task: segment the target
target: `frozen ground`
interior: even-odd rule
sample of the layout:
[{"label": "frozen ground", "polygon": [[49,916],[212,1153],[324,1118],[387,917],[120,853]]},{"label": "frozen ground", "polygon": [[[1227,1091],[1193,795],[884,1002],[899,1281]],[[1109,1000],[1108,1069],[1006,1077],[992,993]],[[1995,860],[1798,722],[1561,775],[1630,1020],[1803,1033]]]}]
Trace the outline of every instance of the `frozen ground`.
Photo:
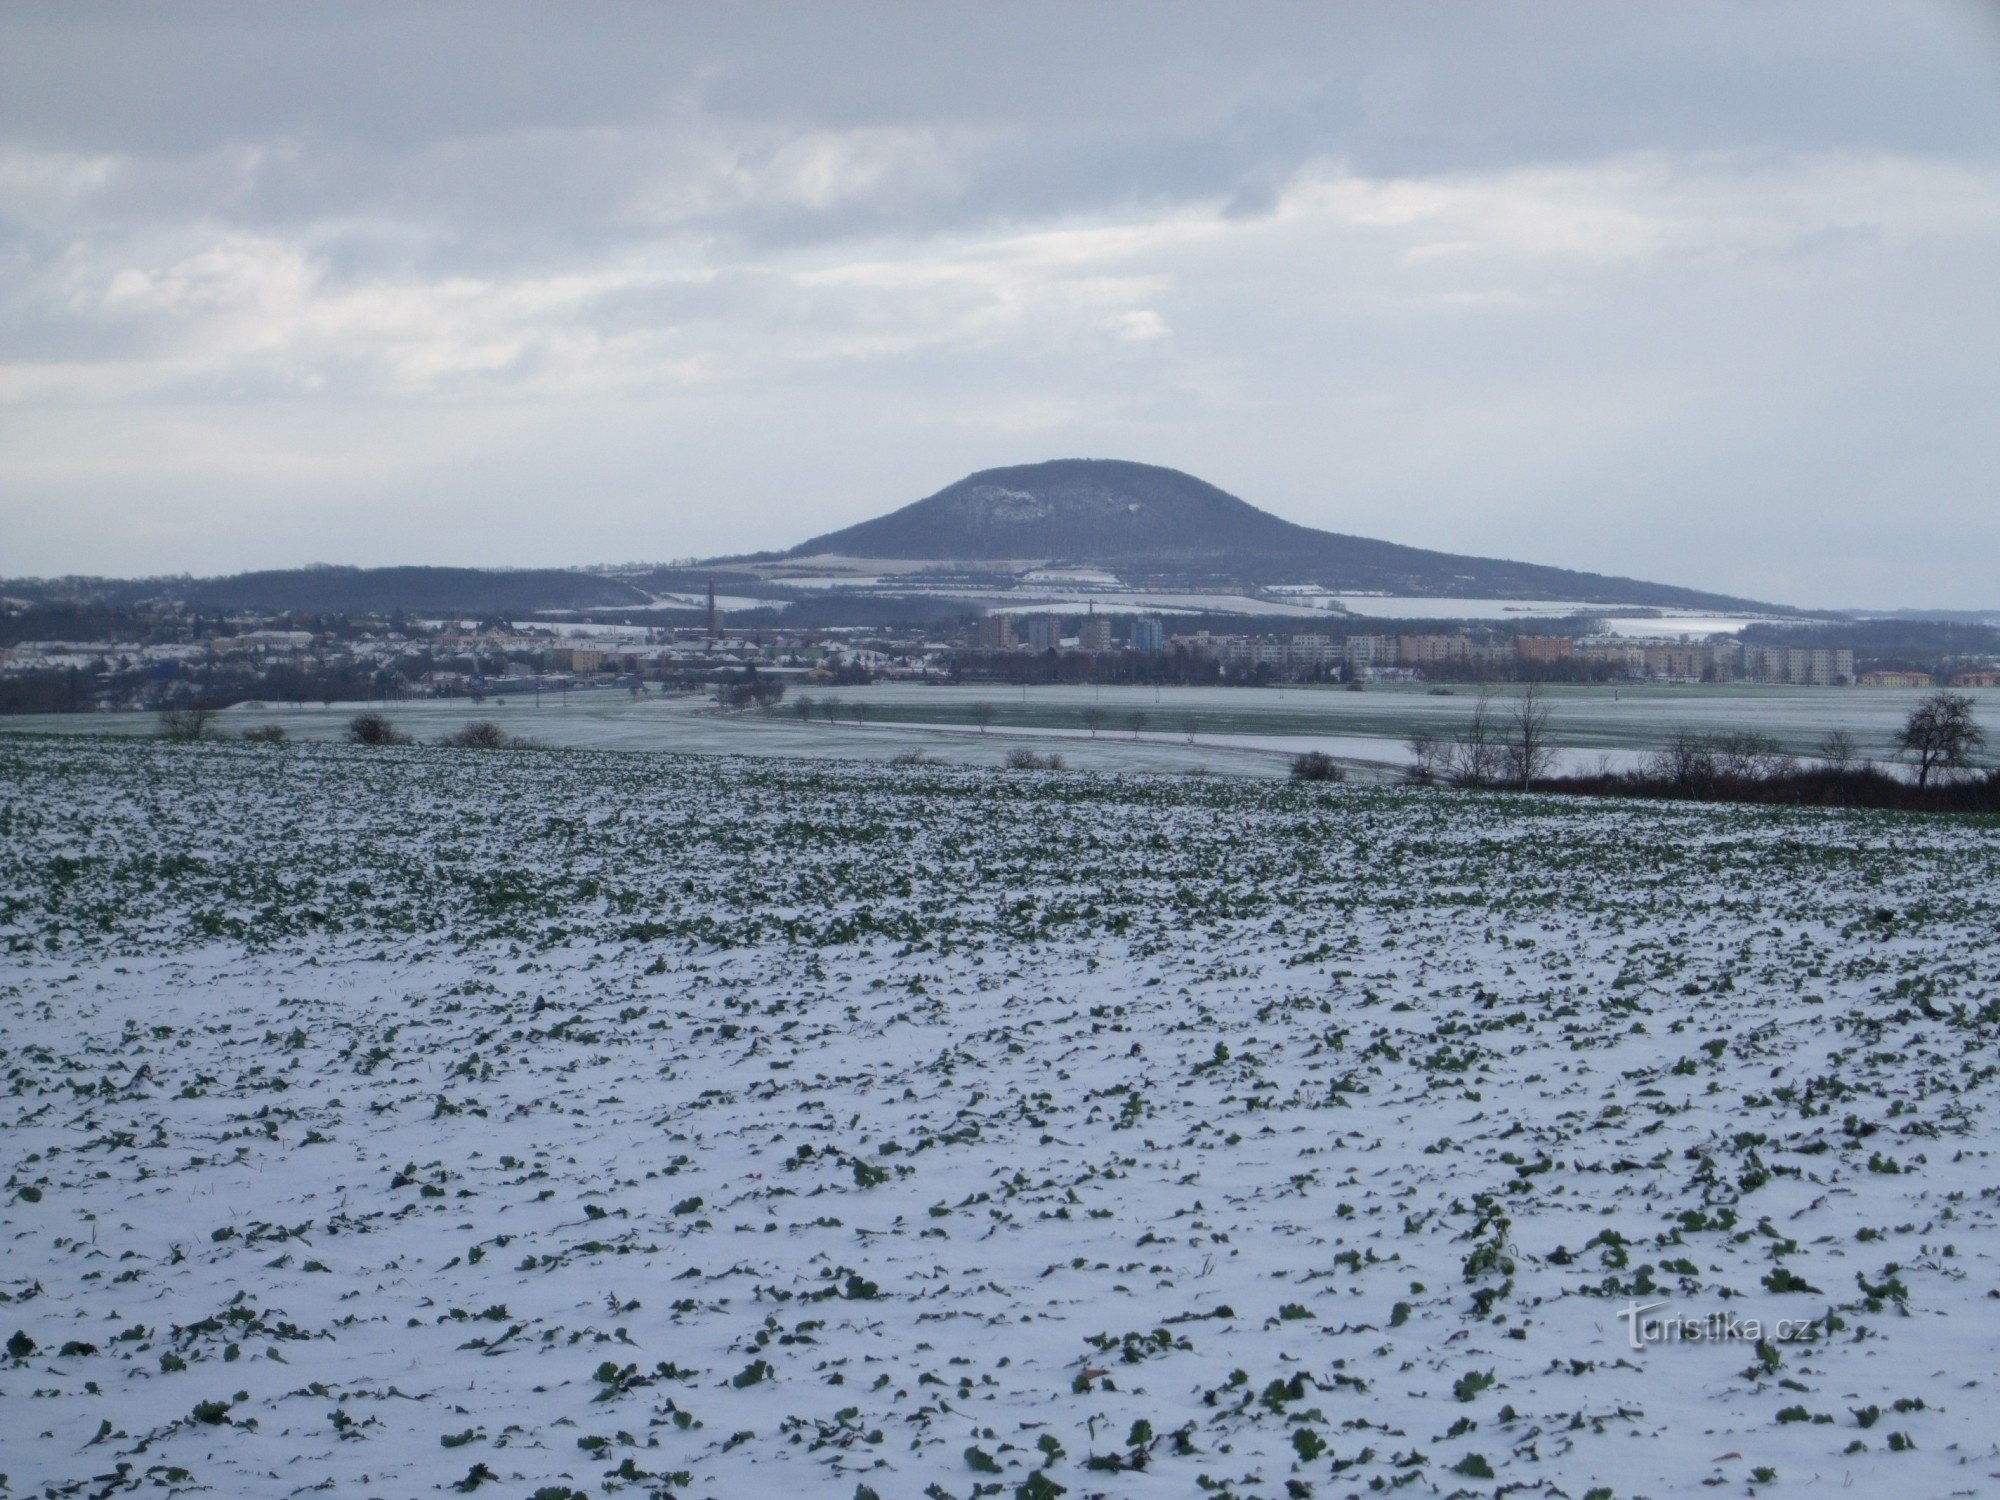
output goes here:
[{"label": "frozen ground", "polygon": [[[1457,687],[1447,696],[1416,686],[1377,687],[1357,694],[1332,687],[1122,687],[880,683],[864,687],[799,686],[777,711],[721,714],[702,696],[633,698],[623,690],[587,690],[494,700],[410,700],[385,709],[404,729],[432,739],[475,719],[493,719],[515,733],[563,747],[879,761],[913,749],[963,765],[994,766],[1010,748],[1054,737],[1073,766],[1104,771],[1190,771],[1267,777],[1284,774],[1289,755],[1318,748],[1345,759],[1363,775],[1395,772],[1409,763],[1406,740],[1414,731],[1453,734],[1471,717],[1477,689]],[[1770,735],[1795,754],[1810,756],[1828,731],[1849,731],[1862,755],[1891,759],[1893,733],[1923,694],[1916,691],[1732,686],[1626,685],[1550,688],[1551,733],[1565,769],[1589,771],[1604,758],[1613,769],[1636,765],[1683,727],[1706,731],[1749,730]],[[220,718],[225,734],[269,723],[305,739],[336,739],[361,704],[232,708]],[[0,716],[0,732],[152,734],[157,724],[151,714]],[[837,723],[799,720],[795,711],[799,694],[846,704]],[[1979,691],[1979,714],[1996,738],[1983,759],[1992,765],[2000,748],[2000,693]],[[973,703],[990,701],[999,716],[988,733],[968,736]],[[1084,728],[1083,714],[1095,707],[1105,718],[1096,736]],[[1136,738],[1127,724],[1133,712],[1146,717]],[[1503,714],[1519,689],[1509,689],[1498,700]]]},{"label": "frozen ground", "polygon": [[[1045,731],[1011,732],[1003,725],[986,734],[963,734],[969,723],[939,726],[887,723],[879,714],[859,723],[849,711],[830,724],[821,714],[802,722],[789,702],[773,712],[719,712],[705,695],[632,697],[622,689],[548,693],[538,705],[530,695],[475,704],[468,700],[417,700],[381,705],[235,707],[218,716],[219,733],[228,736],[271,723],[306,741],[340,740],[350,719],[365,707],[385,713],[401,730],[431,741],[478,719],[496,722],[511,734],[562,748],[881,762],[912,751],[957,764],[995,768],[1015,746],[1059,750],[1073,766],[1104,771],[1196,771],[1268,777],[1286,775],[1288,761],[1278,749],[1224,735],[1202,735],[1191,745],[1184,735],[1104,736],[1088,743],[1045,746]],[[151,736],[157,732],[157,717],[149,714],[0,716],[0,734],[93,734]],[[845,701],[868,699],[880,689],[807,689],[807,696],[835,694]],[[1369,746],[1387,763],[1398,755],[1396,746]],[[952,711],[962,718],[968,702],[961,695]]]},{"label": "frozen ground", "polygon": [[1368,618],[1406,620],[1431,618],[1453,620],[1486,619],[1505,621],[1528,628],[1538,616],[1551,621],[1583,614],[1600,618],[1612,634],[1653,636],[1734,634],[1762,616],[1726,615],[1699,609],[1640,610],[1636,613],[1621,612],[1618,606],[1574,601],[1491,599],[1449,599],[1358,594],[1333,596],[1333,601],[1347,613]]},{"label": "frozen ground", "polygon": [[[100,738],[1,742],[0,1211],[0,1452],[9,1494],[849,1496],[1441,1495],[1992,1494],[2000,1483],[1991,1400],[2000,1369],[1995,1087],[2000,1070],[2000,833],[1991,822],[1320,788],[1226,780],[616,754],[172,746]],[[1629,1346],[1619,1313],[1634,1298],[1672,1314],[1798,1319],[1801,1339]]]},{"label": "frozen ground", "polygon": [[[1269,752],[1319,748],[1359,763],[1401,768],[1410,761],[1405,741],[1415,731],[1447,736],[1462,729],[1474,711],[1479,690],[1461,685],[1441,694],[1421,686],[1375,687],[1359,694],[1334,687],[1190,688],[1047,686],[1010,690],[994,684],[934,685],[888,683],[842,693],[843,701],[865,701],[872,722],[902,728],[967,724],[974,701],[989,701],[998,713],[992,732],[1075,730],[1093,707],[1104,715],[1099,737],[1124,738],[1133,712],[1146,716],[1142,737],[1169,740],[1191,731],[1202,745]],[[1684,728],[1707,732],[1748,730],[1767,735],[1794,754],[1811,757],[1825,735],[1838,728],[1852,734],[1859,754],[1888,761],[1894,758],[1893,735],[1923,694],[1913,691],[1745,686],[1646,685],[1545,688],[1551,739],[1564,769],[1589,771],[1604,759],[1614,770],[1637,765]],[[1978,714],[1991,729],[2000,729],[2000,694],[1975,692]],[[1501,688],[1494,699],[1502,718],[1519,698],[1520,688]],[[1228,759],[1213,760],[1218,769],[1233,768]]]}]

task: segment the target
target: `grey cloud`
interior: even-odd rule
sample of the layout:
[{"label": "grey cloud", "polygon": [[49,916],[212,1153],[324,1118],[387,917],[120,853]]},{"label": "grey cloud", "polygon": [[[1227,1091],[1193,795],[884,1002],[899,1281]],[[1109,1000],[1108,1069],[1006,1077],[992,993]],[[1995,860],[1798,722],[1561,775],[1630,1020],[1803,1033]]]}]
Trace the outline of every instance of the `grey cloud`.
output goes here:
[{"label": "grey cloud", "polygon": [[[981,465],[1073,452],[1177,463],[1305,522],[1807,601],[1983,600],[1993,464],[1990,267],[2000,248],[2000,31],[1980,6],[1835,4],[1410,5],[18,6],[0,15],[0,485],[26,502],[0,518],[0,550],[46,571],[356,560],[565,561],[776,545],[902,502]],[[1871,553],[1850,541],[1885,506],[1908,513],[1930,500],[1961,540],[1946,556],[1917,537]],[[588,497],[557,541],[540,528],[554,495]]]}]

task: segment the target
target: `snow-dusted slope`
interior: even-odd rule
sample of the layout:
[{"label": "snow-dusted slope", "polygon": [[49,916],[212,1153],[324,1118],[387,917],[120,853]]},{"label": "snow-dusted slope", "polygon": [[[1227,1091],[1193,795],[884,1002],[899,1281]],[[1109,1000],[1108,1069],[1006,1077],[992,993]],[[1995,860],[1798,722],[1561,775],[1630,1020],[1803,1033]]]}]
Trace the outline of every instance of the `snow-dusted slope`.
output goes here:
[{"label": "snow-dusted slope", "polygon": [[1325,587],[1432,596],[1534,598],[1736,609],[1749,601],[1666,585],[1513,561],[1451,554],[1302,526],[1272,514],[1189,474],[1161,466],[1105,459],[1065,459],[979,471],[896,511],[805,541],[785,556],[978,561],[1042,559],[1109,567],[1129,576],[1249,581],[1257,584],[1314,583]]},{"label": "snow-dusted slope", "polygon": [[[1995,1123],[2000,835],[1970,822],[927,768],[837,767],[565,752],[497,754],[48,741],[0,746],[0,1070],[0,1244],[0,1460],[13,1494],[433,1495],[1270,1495],[1729,1492],[1978,1494],[1994,1488]],[[1804,1340],[1629,1347],[1619,1313],[1633,1297],[1674,1312],[1798,1319]]]}]

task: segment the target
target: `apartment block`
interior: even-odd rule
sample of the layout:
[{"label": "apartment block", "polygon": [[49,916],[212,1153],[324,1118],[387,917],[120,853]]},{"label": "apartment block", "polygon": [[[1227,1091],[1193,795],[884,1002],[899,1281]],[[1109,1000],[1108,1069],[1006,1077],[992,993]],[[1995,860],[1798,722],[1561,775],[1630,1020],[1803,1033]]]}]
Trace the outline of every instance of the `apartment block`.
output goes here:
[{"label": "apartment block", "polygon": [[1856,680],[1853,650],[1843,648],[1818,648],[1752,646],[1743,648],[1744,674],[1752,681],[1798,685],[1839,686],[1851,684]]},{"label": "apartment block", "polygon": [[1515,636],[1512,642],[1514,652],[1521,660],[1549,665],[1570,660],[1575,647],[1574,639],[1567,636]]},{"label": "apartment block", "polygon": [[1463,634],[1449,635],[1407,635],[1397,637],[1397,663],[1406,666],[1418,666],[1451,663],[1468,663],[1471,659],[1471,640]]}]

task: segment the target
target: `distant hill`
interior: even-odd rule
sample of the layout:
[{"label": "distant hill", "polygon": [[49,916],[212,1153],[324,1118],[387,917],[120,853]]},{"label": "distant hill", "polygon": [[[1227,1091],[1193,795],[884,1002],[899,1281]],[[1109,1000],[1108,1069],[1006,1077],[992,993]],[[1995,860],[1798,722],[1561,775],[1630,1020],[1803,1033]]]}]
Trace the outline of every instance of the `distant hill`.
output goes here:
[{"label": "distant hill", "polygon": [[559,569],[498,570],[411,566],[375,568],[324,567],[251,573],[197,582],[185,596],[190,603],[223,608],[270,608],[312,612],[510,614],[551,609],[574,609],[648,603],[650,595],[621,581],[591,573]]},{"label": "distant hill", "polygon": [[[0,579],[0,598],[35,607],[118,611],[169,599],[195,610],[314,614],[515,617],[560,610],[646,610],[658,619],[659,595],[679,595],[695,614],[706,588],[792,603],[788,620],[825,622],[823,590],[790,590],[769,564],[825,555],[955,565],[948,580],[927,569],[878,594],[842,590],[841,621],[875,610],[874,619],[930,618],[964,607],[945,586],[1009,588],[1019,564],[1054,563],[1107,568],[1129,584],[1232,592],[1248,586],[1299,584],[1430,598],[1558,599],[1597,604],[1700,608],[1794,616],[1794,610],[1689,588],[1513,561],[1451,554],[1310,528],[1281,519],[1184,472],[1126,461],[1070,459],[981,471],[887,515],[814,538],[789,550],[687,566],[622,569],[618,576],[587,570],[316,566],[215,577]],[[40,616],[15,620],[16,634],[48,630],[55,623]],[[919,606],[907,602],[927,581],[941,596]]]},{"label": "distant hill", "polygon": [[1772,605],[1682,587],[1513,561],[1450,554],[1309,528],[1267,513],[1195,477],[1169,468],[1115,460],[1068,459],[981,471],[890,514],[812,539],[782,555],[795,558],[833,554],[862,558],[962,560],[1038,560],[1107,567],[1127,579],[1170,578],[1181,581],[1320,585],[1333,588],[1438,597],[1543,598],[1658,606],[1772,610]]},{"label": "distant hill", "polygon": [[77,599],[129,605],[166,597],[198,610],[261,610],[321,614],[513,615],[548,610],[643,606],[652,598],[643,589],[594,573],[561,569],[512,570],[411,566],[371,568],[317,566],[206,578],[160,578],[133,580],[67,579],[52,582],[8,581],[6,592],[38,601]]}]

